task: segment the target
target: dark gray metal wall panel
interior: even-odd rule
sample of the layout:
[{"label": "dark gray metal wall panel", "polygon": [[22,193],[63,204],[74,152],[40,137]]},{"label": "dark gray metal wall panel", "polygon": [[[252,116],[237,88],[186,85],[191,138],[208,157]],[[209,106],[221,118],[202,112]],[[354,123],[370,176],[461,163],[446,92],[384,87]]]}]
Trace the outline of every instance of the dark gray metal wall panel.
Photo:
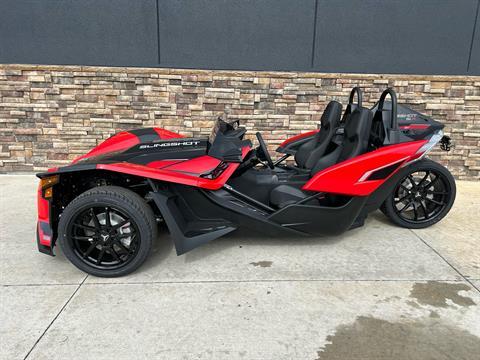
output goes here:
[{"label": "dark gray metal wall panel", "polygon": [[402,73],[438,74],[466,74],[472,33],[472,29],[478,0],[405,0],[389,1],[367,0],[358,1],[346,0],[318,0],[317,26],[314,63],[314,69],[318,71],[345,72]]},{"label": "dark gray metal wall panel", "polygon": [[[0,0],[0,63],[22,63],[177,67],[223,69],[322,71],[333,72],[439,74],[466,74],[478,0],[318,0],[317,18],[315,22],[315,0],[157,0],[149,0]],[[480,76],[480,21],[477,21],[468,74]],[[314,26],[317,34],[314,40]]]},{"label": "dark gray metal wall panel", "polygon": [[471,75],[480,75],[480,0],[479,1],[479,8],[477,8],[477,18],[473,41],[472,44],[472,48],[468,74]]},{"label": "dark gray metal wall panel", "polygon": [[7,63],[79,64],[92,65],[158,65],[156,0],[0,0],[0,63]]},{"label": "dark gray metal wall panel", "polygon": [[161,65],[178,67],[246,69],[297,70],[310,68],[314,21],[315,0],[256,0],[164,0],[159,2],[160,35]]}]

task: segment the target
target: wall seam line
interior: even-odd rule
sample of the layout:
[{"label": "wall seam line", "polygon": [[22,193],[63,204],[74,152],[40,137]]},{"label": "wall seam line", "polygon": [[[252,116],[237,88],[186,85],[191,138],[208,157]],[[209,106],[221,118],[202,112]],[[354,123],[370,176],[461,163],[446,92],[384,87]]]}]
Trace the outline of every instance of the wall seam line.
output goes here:
[{"label": "wall seam line", "polygon": [[316,35],[317,29],[317,22],[318,4],[318,0],[315,0],[314,19],[313,30],[312,49],[311,62],[311,66],[312,70],[314,68],[315,54]]},{"label": "wall seam line", "polygon": [[159,65],[161,64],[161,60],[160,41],[160,24],[159,5],[159,0],[156,0],[156,16],[157,34],[157,60]]},{"label": "wall seam line", "polygon": [[480,6],[480,0],[477,1],[477,6],[473,29],[472,34],[469,54],[467,66],[467,74],[469,73],[471,61],[473,46],[476,34],[476,30],[478,18]]}]

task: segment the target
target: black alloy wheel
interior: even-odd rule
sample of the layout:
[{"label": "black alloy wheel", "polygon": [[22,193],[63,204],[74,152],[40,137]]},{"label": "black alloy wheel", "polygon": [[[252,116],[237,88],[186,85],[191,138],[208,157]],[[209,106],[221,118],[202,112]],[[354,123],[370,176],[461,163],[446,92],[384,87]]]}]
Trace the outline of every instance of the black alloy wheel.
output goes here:
[{"label": "black alloy wheel", "polygon": [[410,174],[402,180],[395,190],[395,198],[394,196],[395,210],[399,217],[406,221],[419,222],[427,221],[431,219],[441,212],[448,205],[448,196],[449,194],[446,183],[441,174],[432,170],[427,170],[423,171],[418,171]]},{"label": "black alloy wheel", "polygon": [[69,203],[61,215],[58,227],[58,240],[65,255],[76,267],[92,275],[104,277],[115,277],[125,275],[137,269],[147,258],[157,233],[157,227],[153,211],[143,198],[129,189],[115,186],[100,186],[84,192]]},{"label": "black alloy wheel", "polygon": [[456,193],[456,189],[454,179],[447,169],[439,164],[429,160],[422,160],[411,165],[404,170],[401,178],[396,184],[392,193],[387,199],[382,207],[382,211],[393,221],[399,225],[410,228],[422,228],[427,227],[441,220],[449,211],[453,204]]}]

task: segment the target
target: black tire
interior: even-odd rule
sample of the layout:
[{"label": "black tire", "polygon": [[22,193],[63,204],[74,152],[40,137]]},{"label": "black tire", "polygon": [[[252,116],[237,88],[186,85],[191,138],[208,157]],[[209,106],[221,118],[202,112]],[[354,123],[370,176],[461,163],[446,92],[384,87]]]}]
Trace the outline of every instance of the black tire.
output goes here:
[{"label": "black tire", "polygon": [[[387,198],[380,208],[383,213],[393,222],[398,225],[406,228],[419,229],[428,227],[440,221],[450,210],[454,202],[456,194],[456,187],[454,178],[448,170],[440,164],[428,159],[422,159],[400,170],[401,174],[400,180],[395,184],[392,192]],[[415,174],[423,174],[424,178],[422,177],[418,182],[414,179]],[[413,215],[407,217],[402,211],[408,212],[409,209]],[[413,183],[418,186],[414,187]]]},{"label": "black tire", "polygon": [[[61,216],[58,228],[58,239],[64,254],[77,268],[91,275],[102,277],[119,277],[130,273],[137,269],[146,259],[150,252],[152,244],[157,234],[157,228],[153,212],[149,205],[139,195],[125,188],[114,186],[101,186],[89,190],[81,194],[68,204]],[[91,215],[91,224],[86,222]],[[85,233],[77,234],[80,230]],[[98,213],[104,209],[105,213]],[[101,264],[105,257],[105,264]],[[111,222],[117,220],[116,224]],[[125,241],[129,241],[128,245]]]}]

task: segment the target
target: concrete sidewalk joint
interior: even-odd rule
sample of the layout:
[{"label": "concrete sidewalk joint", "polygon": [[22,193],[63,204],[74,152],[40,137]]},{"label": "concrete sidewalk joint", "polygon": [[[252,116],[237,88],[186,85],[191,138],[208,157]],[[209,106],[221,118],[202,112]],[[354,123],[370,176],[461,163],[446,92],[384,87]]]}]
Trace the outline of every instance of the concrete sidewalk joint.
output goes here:
[{"label": "concrete sidewalk joint", "polygon": [[24,358],[24,360],[26,360],[30,355],[37,345],[45,335],[60,315],[65,309],[80,289],[88,277],[88,275],[85,276],[85,277],[75,290],[67,300],[60,310],[48,325],[29,351],[28,352]]}]

